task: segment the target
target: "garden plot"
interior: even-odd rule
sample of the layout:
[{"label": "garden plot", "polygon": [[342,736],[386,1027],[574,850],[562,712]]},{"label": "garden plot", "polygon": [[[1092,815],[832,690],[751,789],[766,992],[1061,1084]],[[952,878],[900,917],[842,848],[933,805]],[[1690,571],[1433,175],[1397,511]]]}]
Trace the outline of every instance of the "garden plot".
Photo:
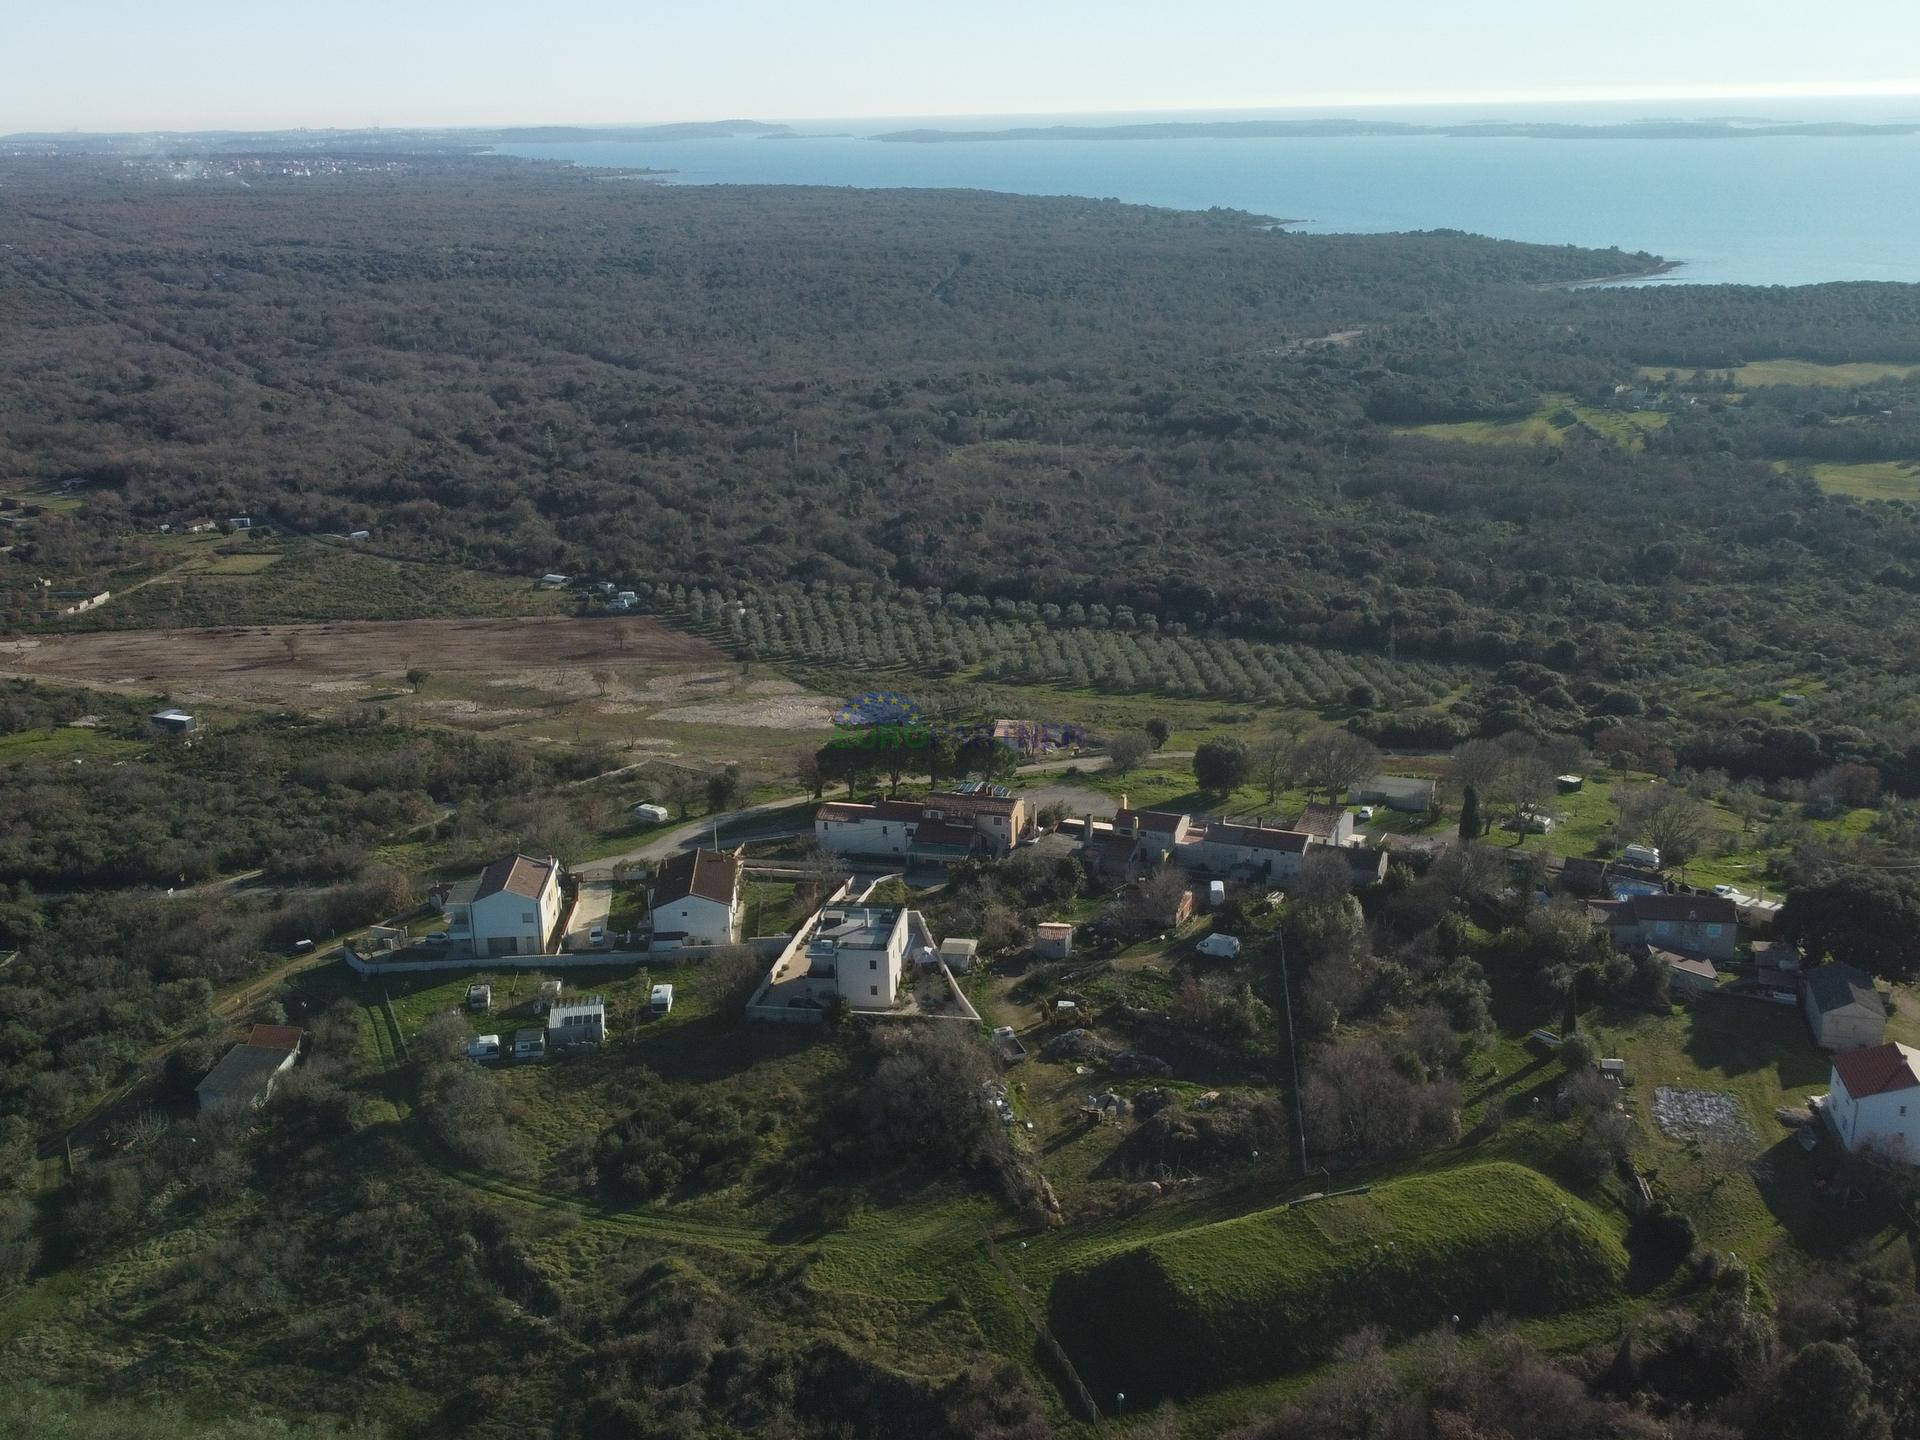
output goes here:
[{"label": "garden plot", "polygon": [[1753,1132],[1738,1098],[1731,1093],[1658,1086],[1655,1091],[1653,1109],[1654,1122],[1662,1132],[1672,1138],[1702,1143],[1717,1141],[1740,1143],[1752,1140]]}]

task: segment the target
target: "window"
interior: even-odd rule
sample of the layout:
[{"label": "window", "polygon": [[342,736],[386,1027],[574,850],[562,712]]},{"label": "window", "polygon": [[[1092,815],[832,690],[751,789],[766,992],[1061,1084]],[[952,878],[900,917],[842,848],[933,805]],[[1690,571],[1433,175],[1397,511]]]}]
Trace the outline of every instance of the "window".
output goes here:
[{"label": "window", "polygon": [[1669,934],[1671,927],[1669,922],[1661,921],[1656,923],[1656,931],[1660,934]]},{"label": "window", "polygon": [[522,912],[522,923],[537,923],[537,912]]},{"label": "window", "polygon": [[1903,1105],[1899,1107],[1899,1114],[1901,1117],[1905,1117],[1907,1113],[1907,1107]]},{"label": "window", "polygon": [[877,986],[870,986],[870,996],[877,996]]},{"label": "window", "polygon": [[870,970],[877,970],[878,966],[877,959],[870,959]]},{"label": "window", "polygon": [[1708,936],[1717,938],[1722,934],[1722,926],[1718,924],[1710,924],[1706,927]]}]

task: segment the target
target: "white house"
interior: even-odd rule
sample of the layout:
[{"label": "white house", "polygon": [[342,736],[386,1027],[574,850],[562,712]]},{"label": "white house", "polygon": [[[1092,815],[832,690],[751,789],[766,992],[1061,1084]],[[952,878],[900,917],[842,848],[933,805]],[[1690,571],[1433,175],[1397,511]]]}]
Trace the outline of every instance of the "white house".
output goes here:
[{"label": "white house", "polygon": [[815,815],[815,840],[823,850],[839,855],[906,857],[916,829],[927,816],[923,806],[913,802],[882,800],[873,804],[834,802],[820,806]]},{"label": "white house", "polygon": [[1833,1061],[1829,1093],[1823,1108],[1836,1133],[1849,1150],[1875,1148],[1912,1161],[1920,1144],[1920,1050],[1891,1042],[1838,1054]]},{"label": "white house", "polygon": [[548,1011],[546,1042],[549,1048],[577,1042],[600,1043],[605,1039],[605,1005],[603,996],[597,995],[580,999],[555,1002]]},{"label": "white house", "polygon": [[655,948],[735,944],[740,938],[739,890],[742,866],[737,856],[706,850],[696,850],[676,855],[662,865],[649,898]]},{"label": "white house", "polygon": [[539,859],[518,854],[491,862],[477,879],[448,888],[441,905],[446,916],[449,948],[464,948],[474,955],[545,955],[560,921],[562,905],[561,864],[555,857]]},{"label": "white house", "polygon": [[774,963],[750,1007],[749,1015],[764,1018],[816,1018],[839,995],[856,1011],[893,1011],[912,956],[932,956],[933,940],[920,913],[905,908],[836,903],[824,907],[798,933]]}]

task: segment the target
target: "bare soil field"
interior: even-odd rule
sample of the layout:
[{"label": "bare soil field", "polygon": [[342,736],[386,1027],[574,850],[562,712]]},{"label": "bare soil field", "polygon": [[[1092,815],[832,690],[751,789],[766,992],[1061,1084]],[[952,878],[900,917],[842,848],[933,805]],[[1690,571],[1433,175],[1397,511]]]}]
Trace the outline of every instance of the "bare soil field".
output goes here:
[{"label": "bare soil field", "polygon": [[667,628],[644,616],[614,620],[557,618],[419,620],[104,632],[0,642],[0,674],[101,685],[131,686],[281,703],[297,692],[340,691],[342,678],[403,680],[408,668],[424,668],[436,675],[491,673],[557,668],[587,672],[618,667],[724,663],[725,658],[704,641]]}]

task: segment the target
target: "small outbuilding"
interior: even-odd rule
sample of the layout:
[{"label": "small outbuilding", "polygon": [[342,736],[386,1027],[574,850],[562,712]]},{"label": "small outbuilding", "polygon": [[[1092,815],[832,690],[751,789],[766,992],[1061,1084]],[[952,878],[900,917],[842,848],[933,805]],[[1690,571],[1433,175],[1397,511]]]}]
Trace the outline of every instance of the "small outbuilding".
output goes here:
[{"label": "small outbuilding", "polygon": [[1848,964],[1838,961],[1819,966],[1806,974],[1802,987],[1802,1003],[1815,1043],[1823,1049],[1842,1053],[1883,1043],[1887,1021],[1885,1005],[1868,974]]},{"label": "small outbuilding", "polygon": [[514,1058],[518,1060],[543,1058],[545,1051],[546,1032],[539,1029],[523,1029],[515,1032],[513,1051]]},{"label": "small outbuilding", "polygon": [[603,996],[596,995],[552,1004],[547,1019],[547,1041],[550,1046],[584,1042],[598,1044],[605,1039],[605,1005]]},{"label": "small outbuilding", "polygon": [[979,942],[976,938],[949,937],[941,942],[938,953],[939,960],[951,971],[957,974],[969,973],[976,960]]},{"label": "small outbuilding", "polygon": [[1064,922],[1043,922],[1036,927],[1035,953],[1039,958],[1049,960],[1063,960],[1069,958],[1071,954],[1074,925]]},{"label": "small outbuilding", "polygon": [[1696,995],[1713,993],[1717,988],[1720,978],[1718,970],[1710,959],[1652,948],[1652,953],[1667,963],[1670,988],[1677,993]]},{"label": "small outbuilding", "polygon": [[197,729],[197,721],[193,715],[177,708],[169,708],[153,714],[149,717],[150,723],[157,729],[165,733],[178,735],[190,733]]},{"label": "small outbuilding", "polygon": [[295,1067],[298,1057],[298,1049],[261,1046],[250,1044],[235,1045],[196,1087],[199,1107],[202,1113],[243,1107],[258,1108],[269,1099],[281,1076]]}]

